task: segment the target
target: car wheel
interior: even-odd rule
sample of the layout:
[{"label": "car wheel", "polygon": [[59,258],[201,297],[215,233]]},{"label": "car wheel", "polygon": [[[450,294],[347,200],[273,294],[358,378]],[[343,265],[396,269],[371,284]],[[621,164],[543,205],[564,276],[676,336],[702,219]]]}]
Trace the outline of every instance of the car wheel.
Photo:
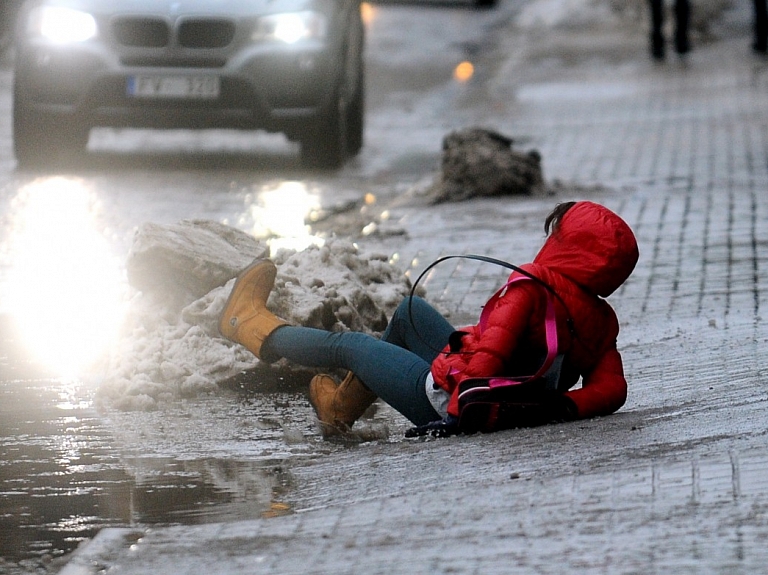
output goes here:
[{"label": "car wheel", "polygon": [[308,130],[301,138],[301,158],[304,167],[327,169],[339,168],[344,162],[347,156],[347,104],[342,94],[343,89],[340,83],[336,89],[332,102],[327,111],[315,122],[310,126]]},{"label": "car wheel", "polygon": [[88,142],[89,128],[55,116],[40,114],[34,114],[26,110],[21,106],[15,106],[13,116],[14,150],[19,166],[33,168],[51,166],[55,166],[77,160],[84,152]]}]

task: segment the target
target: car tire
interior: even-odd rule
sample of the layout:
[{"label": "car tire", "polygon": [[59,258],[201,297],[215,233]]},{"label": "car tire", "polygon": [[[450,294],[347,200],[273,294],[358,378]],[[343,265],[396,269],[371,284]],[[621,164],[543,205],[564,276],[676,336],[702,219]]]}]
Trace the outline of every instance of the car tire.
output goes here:
[{"label": "car tire", "polygon": [[337,87],[328,109],[312,124],[301,138],[301,160],[303,165],[308,168],[335,169],[342,166],[347,156],[347,104],[342,94],[343,90],[341,83]]},{"label": "car tire", "polygon": [[29,112],[22,106],[14,106],[13,122],[14,151],[19,166],[26,168],[42,168],[52,166],[58,166],[75,161],[81,157],[87,145],[89,133],[89,128],[78,124],[74,121],[56,116]]}]

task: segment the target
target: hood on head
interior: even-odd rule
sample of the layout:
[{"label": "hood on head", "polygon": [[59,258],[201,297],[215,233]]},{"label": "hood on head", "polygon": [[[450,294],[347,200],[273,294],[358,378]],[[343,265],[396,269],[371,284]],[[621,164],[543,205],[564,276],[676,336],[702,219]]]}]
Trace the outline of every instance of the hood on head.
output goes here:
[{"label": "hood on head", "polygon": [[552,232],[535,258],[534,262],[567,277],[591,293],[605,298],[615,291],[629,276],[636,265],[639,255],[636,239],[630,227],[615,213],[601,205],[586,201],[577,203],[565,213],[556,229]]}]

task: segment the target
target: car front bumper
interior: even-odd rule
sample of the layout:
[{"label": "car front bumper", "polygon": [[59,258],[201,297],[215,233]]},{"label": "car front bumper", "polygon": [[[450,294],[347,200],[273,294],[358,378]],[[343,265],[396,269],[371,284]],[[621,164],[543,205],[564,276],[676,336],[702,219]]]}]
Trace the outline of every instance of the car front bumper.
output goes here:
[{"label": "car front bumper", "polygon": [[[329,105],[341,70],[341,50],[331,45],[316,43],[299,47],[251,45],[221,54],[214,50],[157,54],[146,49],[120,54],[99,43],[63,47],[41,42],[27,42],[16,51],[15,102],[28,112],[72,117],[89,126],[145,127],[160,128],[217,128],[262,129],[285,132],[291,137],[291,127],[320,113]],[[136,76],[162,78],[175,77],[216,78],[220,87],[216,98],[176,97],[138,97],[129,95],[129,79]]]}]

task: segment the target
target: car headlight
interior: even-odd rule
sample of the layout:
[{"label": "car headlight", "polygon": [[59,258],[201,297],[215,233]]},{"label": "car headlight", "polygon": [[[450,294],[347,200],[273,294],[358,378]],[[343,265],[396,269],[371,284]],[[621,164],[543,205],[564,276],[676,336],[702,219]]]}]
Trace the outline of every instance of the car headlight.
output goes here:
[{"label": "car headlight", "polygon": [[300,12],[273,14],[259,18],[252,36],[253,41],[278,41],[290,44],[309,39],[321,40],[325,38],[327,31],[327,20],[323,14],[312,11],[304,11]]},{"label": "car headlight", "polygon": [[60,43],[70,43],[87,41],[97,35],[97,25],[94,17],[88,13],[63,7],[43,6],[32,11],[28,23],[28,33],[41,36],[53,42]]}]

